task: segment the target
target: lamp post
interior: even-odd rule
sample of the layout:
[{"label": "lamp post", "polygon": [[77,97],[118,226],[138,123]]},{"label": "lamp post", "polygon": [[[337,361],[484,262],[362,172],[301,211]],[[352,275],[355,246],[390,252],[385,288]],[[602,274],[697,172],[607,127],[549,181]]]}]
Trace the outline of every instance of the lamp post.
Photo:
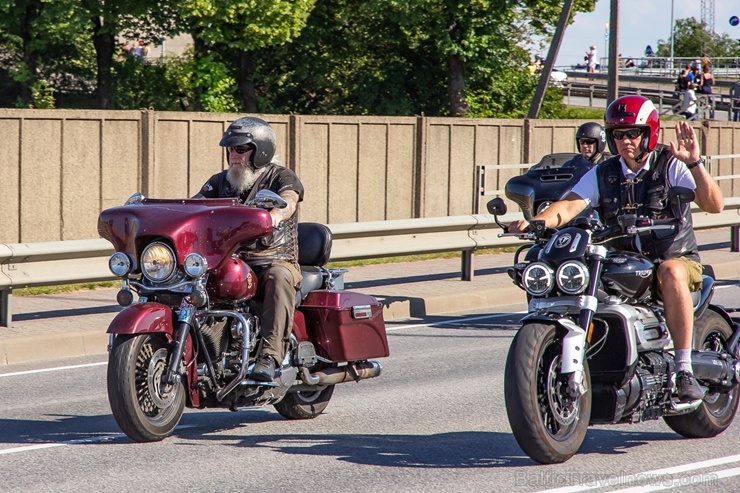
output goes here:
[{"label": "lamp post", "polygon": [[674,0],[671,0],[671,23],[670,46],[670,53],[669,57],[670,63],[670,67],[673,68],[674,62],[673,64],[674,52],[674,30],[675,32],[674,23]]},{"label": "lamp post", "polygon": [[605,22],[604,45],[605,44],[604,52],[604,56],[608,55],[608,50],[609,30],[609,22]]}]

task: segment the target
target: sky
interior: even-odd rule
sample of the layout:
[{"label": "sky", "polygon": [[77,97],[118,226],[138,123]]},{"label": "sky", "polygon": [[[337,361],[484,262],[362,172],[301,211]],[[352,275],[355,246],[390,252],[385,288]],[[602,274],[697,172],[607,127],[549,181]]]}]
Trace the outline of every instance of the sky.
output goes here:
[{"label": "sky", "polygon": [[[674,20],[693,17],[701,20],[701,0],[620,0],[619,52],[626,58],[643,57],[645,48],[649,43],[655,50],[660,39],[669,41],[671,29],[671,5],[673,4]],[[566,28],[563,40],[555,63],[555,67],[567,67],[583,62],[583,58],[590,45],[596,45],[598,58],[608,55],[605,49],[605,23],[608,23],[610,15],[610,0],[598,0],[594,12],[576,14],[574,22]],[[715,32],[720,35],[725,33],[734,39],[740,39],[740,25],[731,27],[729,20],[732,15],[740,16],[740,0],[715,0]],[[547,56],[548,45],[541,54]]]}]

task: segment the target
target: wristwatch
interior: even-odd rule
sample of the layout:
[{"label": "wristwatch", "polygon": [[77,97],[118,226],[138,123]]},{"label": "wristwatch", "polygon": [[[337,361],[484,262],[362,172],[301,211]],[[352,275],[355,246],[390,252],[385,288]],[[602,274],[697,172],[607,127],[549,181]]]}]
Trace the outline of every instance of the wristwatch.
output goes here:
[{"label": "wristwatch", "polygon": [[687,164],[687,169],[691,170],[692,169],[701,164],[705,164],[706,161],[704,157],[702,155],[697,161]]}]

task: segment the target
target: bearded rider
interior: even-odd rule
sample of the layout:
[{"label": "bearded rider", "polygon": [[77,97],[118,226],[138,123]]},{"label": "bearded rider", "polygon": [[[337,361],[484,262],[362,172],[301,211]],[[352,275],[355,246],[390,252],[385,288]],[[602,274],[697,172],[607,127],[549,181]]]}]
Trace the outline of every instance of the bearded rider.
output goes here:
[{"label": "bearded rider", "polygon": [[255,117],[242,117],[231,123],[218,144],[227,150],[229,168],[212,176],[193,198],[237,198],[242,204],[253,199],[259,190],[270,190],[281,196],[288,204],[284,209],[275,208],[270,211],[274,233],[268,242],[258,242],[257,250],[246,252],[247,259],[258,275],[259,294],[263,301],[261,316],[262,342],[259,355],[251,373],[251,379],[268,382],[274,379],[276,370],[283,360],[289,335],[292,327],[296,292],[301,278],[297,248],[298,203],[303,200],[304,188],[294,172],[278,163],[275,157],[276,139],[274,130],[266,121]]},{"label": "bearded rider", "polygon": [[[722,193],[717,184],[705,168],[698,141],[692,128],[685,120],[675,125],[677,143],[671,142],[669,147],[658,144],[660,123],[657,110],[651,101],[641,96],[631,95],[618,98],[608,106],[605,117],[607,143],[614,156],[586,173],[568,195],[533,218],[544,221],[548,228],[557,228],[567,223],[590,204],[597,209],[606,225],[615,224],[617,216],[623,213],[634,213],[651,217],[675,217],[666,200],[668,188],[678,186],[689,188],[695,191],[695,202],[704,212],[715,213],[721,212],[724,206]],[[637,249],[657,264],[657,293],[663,302],[667,326],[674,342],[677,393],[682,402],[703,398],[704,392],[694,378],[691,363],[691,352],[693,333],[693,308],[691,292],[700,289],[702,270],[692,224],[690,208],[686,205],[682,213],[684,223],[668,236],[656,231],[640,237]],[[509,232],[523,232],[530,226],[526,220],[518,220],[509,225]]]}]

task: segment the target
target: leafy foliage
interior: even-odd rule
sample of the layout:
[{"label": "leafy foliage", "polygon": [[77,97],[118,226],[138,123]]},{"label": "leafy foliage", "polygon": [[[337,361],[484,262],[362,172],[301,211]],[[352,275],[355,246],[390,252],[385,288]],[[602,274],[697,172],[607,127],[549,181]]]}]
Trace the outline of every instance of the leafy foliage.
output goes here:
[{"label": "leafy foliage", "polygon": [[[707,25],[694,18],[686,18],[676,20],[674,35],[674,57],[695,57],[701,54],[711,57],[740,57],[740,40],[731,39],[729,35],[709,32]],[[665,57],[670,56],[670,39],[658,41],[657,56]]]},{"label": "leafy foliage", "polygon": [[[158,0],[154,2],[81,0],[0,0],[0,104],[13,105],[19,96],[22,104],[127,108],[151,107],[164,110],[255,111],[279,113],[326,114],[357,114],[508,117],[525,116],[538,80],[527,72],[529,56],[525,48],[533,38],[551,35],[563,5],[559,0],[281,0]],[[155,42],[183,31],[193,36],[195,48],[182,57],[147,64],[123,54],[119,44],[127,39]],[[541,114],[550,118],[565,112],[558,90],[550,89]],[[574,12],[594,10],[595,0],[574,0]]]}]

